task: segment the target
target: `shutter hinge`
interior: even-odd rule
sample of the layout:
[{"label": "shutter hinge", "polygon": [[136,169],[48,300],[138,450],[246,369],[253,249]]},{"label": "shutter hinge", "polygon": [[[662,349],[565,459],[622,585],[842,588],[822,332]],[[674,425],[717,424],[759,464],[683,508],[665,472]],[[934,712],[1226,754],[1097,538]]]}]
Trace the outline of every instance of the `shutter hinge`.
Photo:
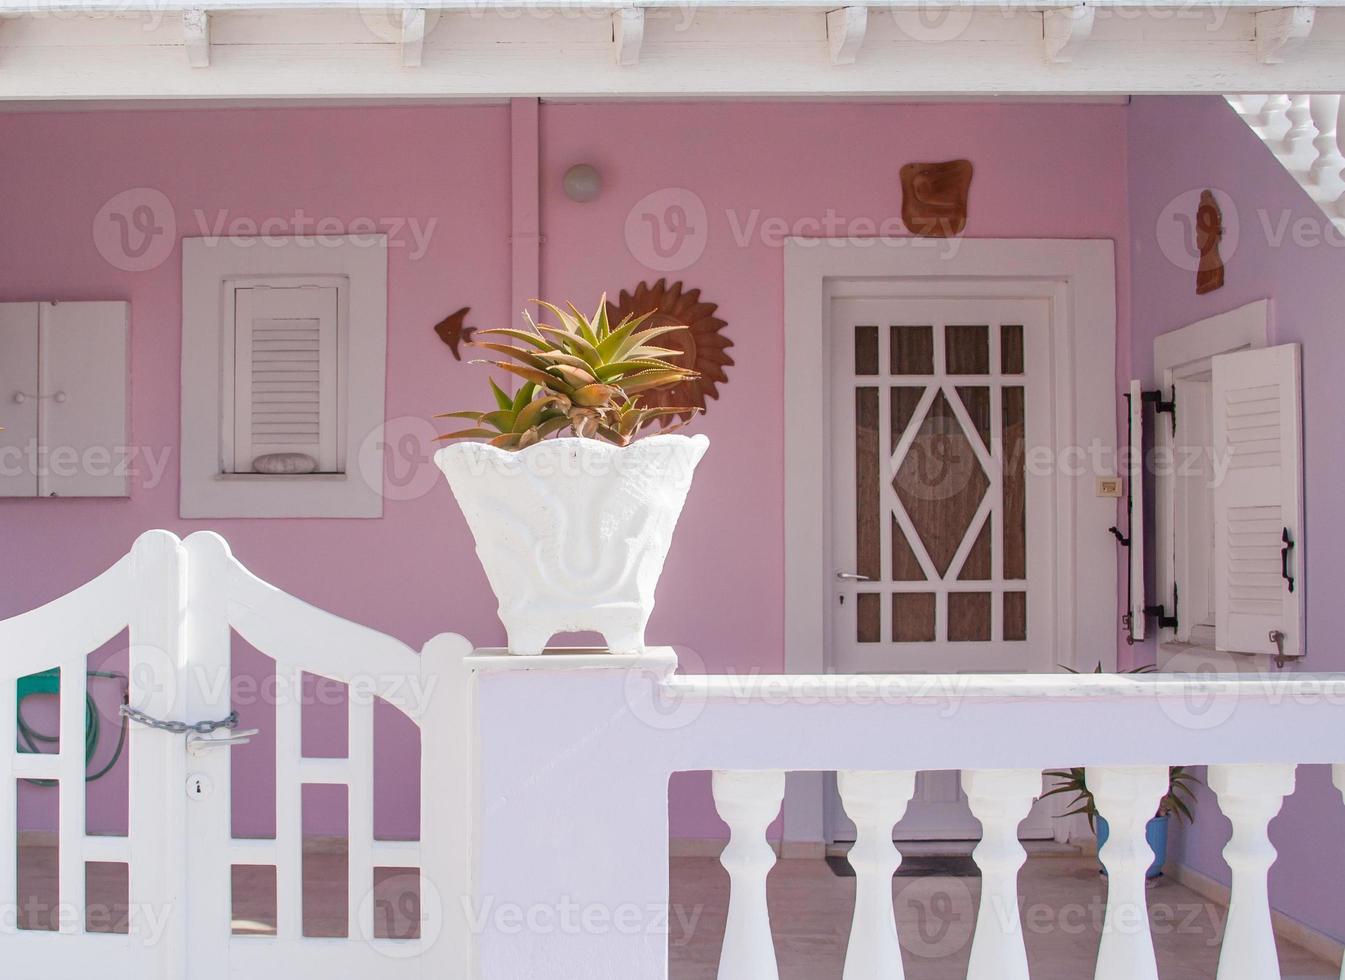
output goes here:
[{"label": "shutter hinge", "polygon": [[1161,605],[1150,605],[1144,607],[1144,613],[1148,615],[1152,615],[1156,617],[1158,626],[1164,629],[1176,629],[1178,625],[1178,621],[1174,607],[1173,615],[1168,615],[1165,606]]},{"label": "shutter hinge", "polygon": [[1142,399],[1144,403],[1152,405],[1156,414],[1171,414],[1175,417],[1175,390],[1172,398],[1165,400],[1161,390],[1142,391]]}]

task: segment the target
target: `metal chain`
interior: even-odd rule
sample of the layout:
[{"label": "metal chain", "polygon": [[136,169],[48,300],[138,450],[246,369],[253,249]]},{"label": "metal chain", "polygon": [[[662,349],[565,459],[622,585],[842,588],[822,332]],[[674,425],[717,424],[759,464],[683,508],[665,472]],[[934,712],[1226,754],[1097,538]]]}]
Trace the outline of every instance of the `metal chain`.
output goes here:
[{"label": "metal chain", "polygon": [[155,718],[124,703],[120,708],[121,715],[146,727],[175,734],[193,733],[203,735],[208,735],[220,729],[234,730],[237,726],[239,719],[236,710],[220,721],[203,721],[195,723],[189,723],[177,721],[166,721]]}]

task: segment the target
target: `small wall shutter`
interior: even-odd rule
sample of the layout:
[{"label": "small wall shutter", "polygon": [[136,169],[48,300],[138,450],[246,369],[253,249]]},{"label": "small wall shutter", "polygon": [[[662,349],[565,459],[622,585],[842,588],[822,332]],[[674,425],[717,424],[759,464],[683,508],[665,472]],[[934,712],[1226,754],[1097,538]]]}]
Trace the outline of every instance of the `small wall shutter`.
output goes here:
[{"label": "small wall shutter", "polygon": [[1144,416],[1143,388],[1139,380],[1131,380],[1129,388],[1129,428],[1128,443],[1130,451],[1127,463],[1128,519],[1129,631],[1134,640],[1143,640],[1146,635],[1144,561],[1145,563],[1144,482],[1143,476]]},{"label": "small wall shutter", "polygon": [[1285,345],[1213,357],[1213,441],[1216,482],[1214,493],[1216,647],[1221,650],[1270,654],[1281,652],[1271,634],[1281,633],[1285,656],[1302,656],[1301,599],[1303,592],[1301,550],[1301,370],[1299,345]]},{"label": "small wall shutter", "polygon": [[253,461],[261,455],[289,452],[306,454],[317,460],[318,472],[340,472],[343,461],[339,459],[338,288],[314,285],[290,287],[255,286],[235,289],[235,319],[232,472],[253,473]]}]

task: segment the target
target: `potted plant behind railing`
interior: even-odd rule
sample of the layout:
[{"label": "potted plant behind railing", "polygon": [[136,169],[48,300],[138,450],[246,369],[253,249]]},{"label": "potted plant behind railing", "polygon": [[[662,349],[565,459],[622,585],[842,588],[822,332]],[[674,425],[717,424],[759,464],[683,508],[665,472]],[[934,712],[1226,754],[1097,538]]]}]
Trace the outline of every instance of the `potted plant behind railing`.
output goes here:
[{"label": "potted plant behind railing", "polygon": [[[1146,872],[1146,877],[1152,879],[1160,877],[1167,858],[1168,829],[1172,817],[1192,824],[1194,817],[1189,804],[1194,801],[1193,788],[1200,783],[1187,766],[1171,766],[1169,770],[1169,784],[1167,793],[1161,798],[1156,814],[1146,824],[1146,840],[1154,854],[1154,861]],[[1062,794],[1074,793],[1070,810],[1059,816],[1063,818],[1081,814],[1086,815],[1091,829],[1096,835],[1099,852],[1109,837],[1109,824],[1097,811],[1094,796],[1087,786],[1085,767],[1047,771],[1044,775],[1060,780],[1042,798]],[[1127,672],[1134,674],[1145,674],[1155,672],[1153,666],[1143,666]],[[1102,673],[1100,663],[1094,673]]]},{"label": "potted plant behind railing", "polygon": [[[594,317],[541,302],[560,325],[538,324],[525,313],[529,329],[477,330],[469,344],[507,358],[484,362],[522,381],[511,396],[492,379],[493,410],[449,412],[437,417],[469,420],[473,425],[439,438],[458,441],[435,454],[473,534],[478,554],[497,599],[511,654],[540,654],[555,633],[590,630],[602,633],[612,653],[643,652],[645,628],[654,604],[654,593],[695,469],[708,446],[707,437],[671,434],[694,409],[643,405],[640,397],[697,376],[666,359],[677,352],[652,342],[685,326],[641,327],[649,315],[629,316],[614,326],[608,320],[605,294]],[[664,427],[660,434],[636,438],[656,420]]]}]

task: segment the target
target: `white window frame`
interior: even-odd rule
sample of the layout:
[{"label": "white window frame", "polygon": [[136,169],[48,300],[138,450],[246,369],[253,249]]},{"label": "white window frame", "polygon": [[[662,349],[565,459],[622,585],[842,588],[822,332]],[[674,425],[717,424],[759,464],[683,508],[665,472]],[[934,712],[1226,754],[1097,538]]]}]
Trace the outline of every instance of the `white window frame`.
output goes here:
[{"label": "white window frame", "polygon": [[[183,240],[183,321],[180,477],[180,513],[183,518],[283,518],[294,517],[377,518],[383,515],[383,469],[380,430],[385,418],[387,315],[387,254],[386,235],[311,238],[189,238]],[[225,408],[231,401],[223,382],[232,362],[225,345],[234,332],[232,288],[240,283],[284,285],[324,281],[341,283],[341,389],[339,458],[345,462],[343,473],[279,474],[225,473]]]},{"label": "white window frame", "polygon": [[[1166,398],[1171,396],[1175,381],[1211,374],[1213,357],[1244,350],[1265,348],[1270,344],[1271,318],[1270,301],[1262,299],[1160,335],[1154,339],[1154,381]],[[1179,640],[1175,631],[1166,627],[1158,631],[1158,665],[1164,671],[1217,669],[1231,672],[1269,669],[1273,658],[1257,654],[1232,653],[1216,650],[1213,627],[1194,626],[1189,641]],[[1177,576],[1176,560],[1177,540],[1176,495],[1178,478],[1171,470],[1160,467],[1155,474],[1155,601],[1171,611]],[[1174,444],[1171,423],[1164,415],[1154,422],[1154,446],[1158,454],[1171,451]],[[1206,558],[1203,554],[1187,553],[1187,562],[1198,563]],[[1179,600],[1176,611],[1179,619],[1183,613]]]}]

